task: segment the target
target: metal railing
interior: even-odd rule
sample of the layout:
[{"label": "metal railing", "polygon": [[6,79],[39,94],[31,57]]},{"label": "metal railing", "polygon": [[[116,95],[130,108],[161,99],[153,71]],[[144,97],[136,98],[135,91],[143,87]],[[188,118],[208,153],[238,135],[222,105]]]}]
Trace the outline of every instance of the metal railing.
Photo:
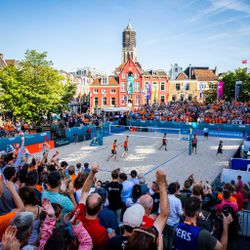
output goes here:
[{"label": "metal railing", "polygon": [[243,236],[250,237],[250,211],[248,210],[244,210],[240,212],[239,215],[240,232],[239,234]]}]

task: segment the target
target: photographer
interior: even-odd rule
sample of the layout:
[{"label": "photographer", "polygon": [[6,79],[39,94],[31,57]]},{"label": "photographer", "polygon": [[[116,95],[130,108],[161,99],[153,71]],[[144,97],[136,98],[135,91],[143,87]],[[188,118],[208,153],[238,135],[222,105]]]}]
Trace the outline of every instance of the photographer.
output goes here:
[{"label": "photographer", "polygon": [[221,236],[220,241],[213,236],[206,230],[204,230],[197,226],[197,220],[201,206],[201,200],[196,197],[191,197],[187,199],[184,205],[184,210],[185,218],[184,222],[178,225],[175,230],[175,237],[174,241],[175,245],[175,249],[181,250],[204,249],[219,250],[223,250],[227,249],[228,237],[228,228],[230,224],[233,220],[231,215],[225,216],[223,214],[223,231]]}]

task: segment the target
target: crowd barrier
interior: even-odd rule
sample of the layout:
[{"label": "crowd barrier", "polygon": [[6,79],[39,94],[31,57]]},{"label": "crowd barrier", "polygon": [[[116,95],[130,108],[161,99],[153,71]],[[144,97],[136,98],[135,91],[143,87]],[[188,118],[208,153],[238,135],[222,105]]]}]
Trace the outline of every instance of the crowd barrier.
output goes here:
[{"label": "crowd barrier", "polygon": [[231,169],[236,170],[246,171],[247,170],[247,166],[250,165],[250,160],[246,159],[236,158],[231,158],[230,163],[230,165]]},{"label": "crowd barrier", "polygon": [[[243,138],[243,137],[246,133],[250,133],[250,125],[243,125],[223,124],[219,124],[197,123],[197,124],[196,128],[193,128],[193,132],[199,135],[203,135],[203,129],[208,127],[209,131],[209,135],[212,136],[224,137]],[[153,127],[157,127],[174,128],[181,129],[182,134],[188,134],[189,132],[190,125],[186,123],[182,122],[176,122],[160,121],[148,120],[144,121],[140,120],[128,120],[128,125],[137,126]]]},{"label": "crowd barrier", "polygon": [[[51,135],[50,131],[48,131],[46,132],[39,133],[33,134],[25,134],[25,146],[27,146],[35,144],[42,143],[45,141],[50,141],[51,139]],[[6,150],[7,146],[8,145],[17,143],[21,144],[21,136],[15,136],[17,137],[5,138],[1,138],[0,141],[0,151]]]},{"label": "crowd barrier", "polygon": [[[44,142],[40,143],[38,143],[26,146],[26,148],[29,152],[29,153],[33,154],[34,153],[42,152],[43,148],[43,146]],[[51,149],[55,147],[54,142],[54,140],[50,140],[46,142],[48,143],[46,144],[49,144],[50,148]]]},{"label": "crowd barrier", "polygon": [[237,180],[237,176],[239,176],[239,174],[242,178],[243,183],[248,183],[248,182],[250,179],[250,172],[238,170],[228,169],[224,168],[222,171],[221,176],[221,182],[228,183],[230,183],[232,179],[233,180],[234,180],[236,184]]}]

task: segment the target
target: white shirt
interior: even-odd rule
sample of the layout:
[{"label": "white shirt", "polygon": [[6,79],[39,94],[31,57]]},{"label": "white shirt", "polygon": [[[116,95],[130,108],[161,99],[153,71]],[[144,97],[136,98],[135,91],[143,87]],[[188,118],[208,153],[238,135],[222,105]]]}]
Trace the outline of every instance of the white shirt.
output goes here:
[{"label": "white shirt", "polygon": [[[181,200],[178,198],[173,194],[169,194],[168,196],[169,204],[170,213],[166,224],[170,226],[174,226],[174,225],[179,223],[180,221],[180,217],[183,213]],[[160,211],[160,206],[159,208],[159,213]]]}]

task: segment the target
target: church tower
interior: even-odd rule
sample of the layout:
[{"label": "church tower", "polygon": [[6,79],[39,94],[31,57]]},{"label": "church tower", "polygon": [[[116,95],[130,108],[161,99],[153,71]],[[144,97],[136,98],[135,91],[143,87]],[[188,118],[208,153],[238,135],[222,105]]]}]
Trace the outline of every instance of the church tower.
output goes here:
[{"label": "church tower", "polygon": [[123,64],[127,62],[128,58],[130,58],[135,62],[137,62],[136,47],[136,33],[132,26],[130,22],[129,22],[127,26],[124,30],[122,34],[122,62]]}]

